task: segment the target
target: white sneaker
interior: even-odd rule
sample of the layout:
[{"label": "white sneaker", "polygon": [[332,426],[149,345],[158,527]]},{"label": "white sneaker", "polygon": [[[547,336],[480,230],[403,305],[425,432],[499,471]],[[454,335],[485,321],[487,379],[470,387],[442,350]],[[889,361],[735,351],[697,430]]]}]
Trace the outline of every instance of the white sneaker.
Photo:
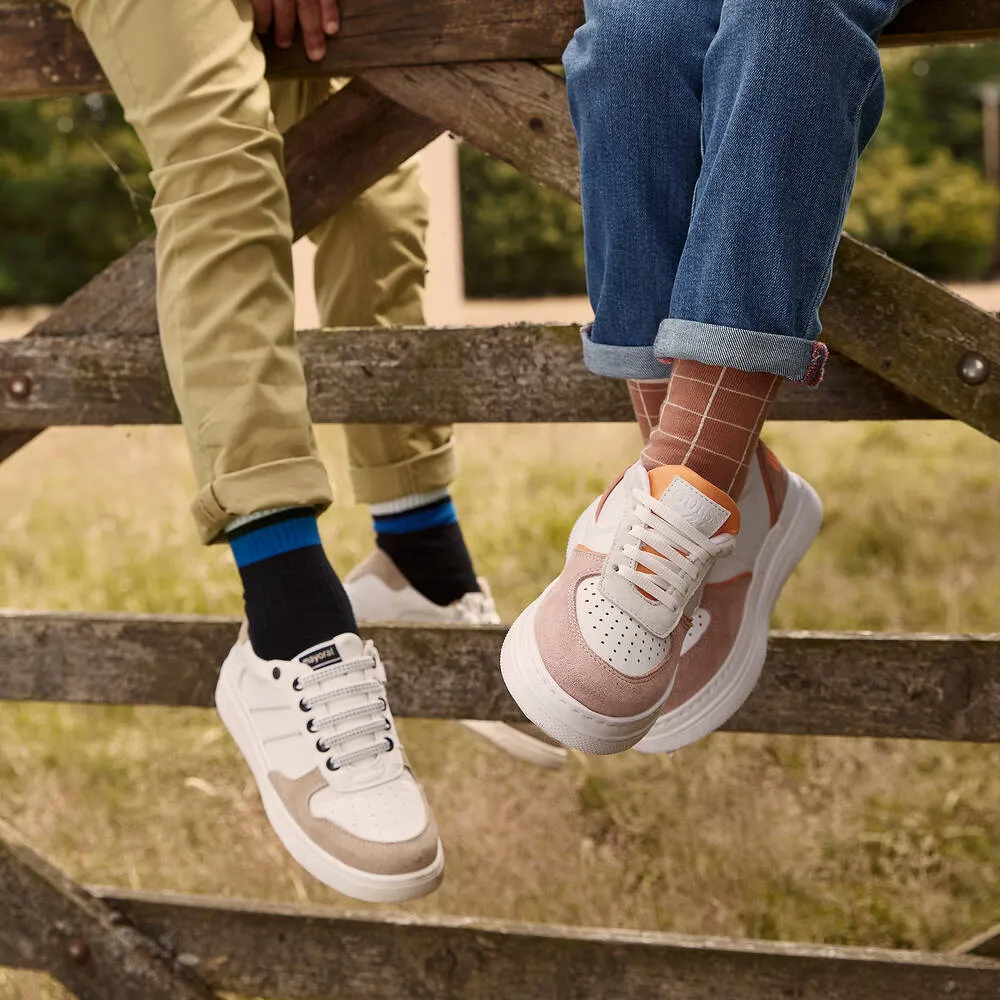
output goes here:
[{"label": "white sneaker", "polygon": [[682,647],[676,682],[653,727],[634,749],[648,753],[674,752],[718,729],[738,711],[756,686],[765,663],[770,616],[783,586],[814,540],[822,522],[822,503],[812,487],[802,478],[784,468],[775,455],[760,442],[738,504],[741,527],[732,552],[717,562],[710,574]]},{"label": "white sneaker", "polygon": [[427,894],[439,886],[444,872],[443,852],[432,812],[406,761],[387,701],[385,671],[375,646],[348,632],[306,650],[292,661],[264,660],[255,655],[244,628],[222,667],[216,691],[216,705],[222,719],[250,767],[271,825],[291,856],[319,881],[351,897],[372,902],[398,902]]},{"label": "white sneaker", "polygon": [[[444,607],[433,603],[412,587],[387,553],[377,548],[345,578],[344,585],[357,618],[364,621],[497,625],[501,623],[485,579],[478,580],[481,591],[468,593],[456,602]],[[566,760],[567,752],[530,723],[513,726],[500,722],[481,720],[463,720],[462,724],[471,731],[520,760],[551,769],[560,768]]]}]

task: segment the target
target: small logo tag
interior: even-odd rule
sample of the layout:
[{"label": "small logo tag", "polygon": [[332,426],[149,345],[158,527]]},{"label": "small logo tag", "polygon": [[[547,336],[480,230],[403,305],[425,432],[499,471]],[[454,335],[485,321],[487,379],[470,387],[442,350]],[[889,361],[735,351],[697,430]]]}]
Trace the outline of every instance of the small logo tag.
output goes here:
[{"label": "small logo tag", "polygon": [[335,644],[330,645],[313,651],[300,657],[300,661],[314,669],[318,669],[331,663],[340,661],[341,657]]},{"label": "small logo tag", "polygon": [[703,494],[684,479],[676,477],[660,499],[709,537],[714,534],[728,518],[729,514],[727,509]]}]

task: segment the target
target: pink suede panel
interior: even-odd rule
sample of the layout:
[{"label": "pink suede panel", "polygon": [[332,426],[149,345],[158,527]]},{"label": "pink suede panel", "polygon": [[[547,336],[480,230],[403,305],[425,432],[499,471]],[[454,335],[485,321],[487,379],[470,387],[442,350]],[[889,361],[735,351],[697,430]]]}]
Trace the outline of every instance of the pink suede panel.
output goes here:
[{"label": "pink suede panel", "polygon": [[711,619],[706,631],[694,647],[680,659],[676,681],[670,696],[664,706],[663,712],[674,711],[704,688],[718,672],[732,648],[743,617],[745,601],[751,578],[747,573],[727,581],[707,585],[700,606],[709,612]]},{"label": "pink suede panel", "polygon": [[609,717],[624,718],[649,710],[663,695],[672,681],[678,654],[688,627],[687,619],[674,631],[668,656],[650,672],[639,677],[624,676],[606,663],[589,648],[580,630],[576,613],[576,591],[583,580],[601,573],[605,557],[578,549],[571,556],[564,570],[540,606],[535,623],[536,639],[545,667],[554,681],[567,694],[593,711]]}]

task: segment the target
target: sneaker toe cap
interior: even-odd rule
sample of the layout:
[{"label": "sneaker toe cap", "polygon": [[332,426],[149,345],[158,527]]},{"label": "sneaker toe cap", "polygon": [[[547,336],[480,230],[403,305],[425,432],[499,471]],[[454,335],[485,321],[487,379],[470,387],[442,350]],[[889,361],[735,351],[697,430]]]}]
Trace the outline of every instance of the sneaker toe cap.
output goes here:
[{"label": "sneaker toe cap", "polygon": [[313,843],[338,861],[358,870],[379,875],[400,875],[420,871],[435,863],[440,848],[437,825],[418,784],[409,772],[405,770],[394,779],[374,787],[350,792],[336,792],[325,783],[319,789],[309,775],[296,781],[272,774],[272,782],[298,826]]}]

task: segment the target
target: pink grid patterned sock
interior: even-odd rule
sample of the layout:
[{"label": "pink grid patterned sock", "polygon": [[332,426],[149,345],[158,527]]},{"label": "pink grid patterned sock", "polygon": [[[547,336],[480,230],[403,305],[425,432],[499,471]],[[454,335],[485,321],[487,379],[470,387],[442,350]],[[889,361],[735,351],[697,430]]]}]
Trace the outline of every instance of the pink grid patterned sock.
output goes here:
[{"label": "pink grid patterned sock", "polygon": [[735,499],[740,495],[757,442],[781,381],[780,377],[767,373],[748,373],[737,369],[712,366],[689,360],[676,360],[673,365],[665,400],[642,456],[643,463],[649,469],[664,465],[682,465],[690,468]]},{"label": "pink grid patterned sock", "polygon": [[666,398],[670,379],[660,379],[656,380],[626,380],[636,420],[645,444],[649,442],[651,430],[658,425],[660,411]]}]

